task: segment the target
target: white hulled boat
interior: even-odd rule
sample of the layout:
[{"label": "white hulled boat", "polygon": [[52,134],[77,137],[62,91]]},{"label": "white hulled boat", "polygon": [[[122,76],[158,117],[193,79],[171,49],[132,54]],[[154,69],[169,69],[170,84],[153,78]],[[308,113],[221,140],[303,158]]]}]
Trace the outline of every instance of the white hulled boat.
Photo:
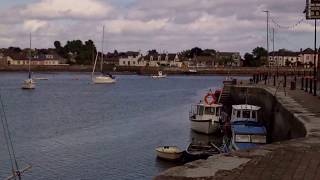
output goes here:
[{"label": "white hulled boat", "polygon": [[163,73],[162,71],[158,71],[158,75],[151,76],[153,77],[151,78],[157,79],[161,78],[165,78],[168,76],[164,74]]},{"label": "white hulled boat", "polygon": [[31,50],[31,32],[30,35],[30,43],[29,56],[28,71],[28,79],[25,80],[22,85],[22,89],[28,90],[35,89],[35,82],[32,78],[31,75],[32,77],[31,70],[31,55],[32,57]]},{"label": "white hulled boat", "polygon": [[218,94],[210,92],[205,96],[204,101],[200,101],[197,105],[193,106],[192,105],[192,109],[189,114],[189,118],[191,122],[191,129],[197,132],[206,134],[210,134],[219,132],[220,128],[221,109],[223,105],[218,103],[217,99],[218,99],[220,95],[221,94],[217,95]]},{"label": "white hulled boat", "polygon": [[95,71],[97,63],[98,57],[98,52],[95,59],[93,70],[92,73],[92,79],[93,83],[98,84],[109,84],[116,83],[116,79],[110,74],[104,74],[103,71],[104,53],[104,25],[103,28],[102,45],[101,55],[100,68],[101,75],[95,76]]},{"label": "white hulled boat", "polygon": [[183,151],[177,147],[175,146],[162,146],[164,147],[160,147],[156,148],[157,157],[159,157],[159,158],[172,161],[180,159],[183,153]]}]

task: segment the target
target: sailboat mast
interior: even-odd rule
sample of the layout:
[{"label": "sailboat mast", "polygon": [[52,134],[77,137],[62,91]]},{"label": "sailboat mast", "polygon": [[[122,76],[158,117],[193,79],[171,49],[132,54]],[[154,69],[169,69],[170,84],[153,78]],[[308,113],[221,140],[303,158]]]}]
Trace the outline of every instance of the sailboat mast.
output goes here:
[{"label": "sailboat mast", "polygon": [[31,66],[30,68],[31,64],[31,58],[32,54],[31,50],[32,44],[31,45],[32,41],[31,37],[32,39],[31,34],[31,33],[30,31],[30,35],[29,38],[30,42],[29,57],[29,64],[28,62],[29,66],[28,64],[29,68],[28,66],[29,76],[28,76],[30,80],[31,78]]},{"label": "sailboat mast", "polygon": [[101,49],[102,47],[101,52],[101,62],[100,67],[101,65],[100,70],[101,68],[101,73],[103,73],[103,64],[104,58],[103,60],[104,56],[104,34],[105,26],[103,26],[102,42]]}]

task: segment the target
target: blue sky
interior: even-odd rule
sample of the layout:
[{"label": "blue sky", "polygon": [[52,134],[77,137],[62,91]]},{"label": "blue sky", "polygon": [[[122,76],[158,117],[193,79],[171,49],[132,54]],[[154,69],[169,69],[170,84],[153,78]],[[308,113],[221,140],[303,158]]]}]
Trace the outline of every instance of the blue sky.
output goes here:
[{"label": "blue sky", "polygon": [[16,46],[27,47],[28,32],[32,32],[34,39],[33,45],[38,48],[53,47],[53,41],[58,40],[64,43],[68,40],[77,39],[85,40],[92,39],[99,46],[101,39],[101,26],[106,25],[106,38],[105,45],[109,51],[116,49],[121,50],[144,50],[155,49],[162,51],[176,52],[197,46],[204,48],[211,48],[223,51],[238,51],[242,53],[249,52],[256,46],[266,46],[266,15],[262,12],[267,9],[271,12],[270,28],[274,27],[276,32],[276,49],[281,48],[296,50],[313,46],[313,23],[305,20],[293,29],[279,28],[273,21],[285,26],[293,25],[305,16],[301,13],[306,2],[299,0],[245,0],[239,1],[227,0],[110,0],[0,0],[2,4],[0,10],[0,47]]}]

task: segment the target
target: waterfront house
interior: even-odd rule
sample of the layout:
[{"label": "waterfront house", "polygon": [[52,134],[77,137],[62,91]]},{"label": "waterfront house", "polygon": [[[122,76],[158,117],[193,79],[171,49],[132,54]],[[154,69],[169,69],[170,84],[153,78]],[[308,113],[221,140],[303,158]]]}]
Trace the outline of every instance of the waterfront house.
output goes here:
[{"label": "waterfront house", "polygon": [[318,55],[316,55],[316,57],[315,56],[315,51],[309,48],[306,49],[300,52],[300,55],[301,61],[304,66],[304,67],[308,68],[313,66],[314,64],[314,57],[316,58],[316,59],[316,66],[318,66]]},{"label": "waterfront house", "polygon": [[239,52],[217,52],[216,56],[217,60],[219,60],[221,65],[221,63],[222,62],[223,62],[222,64],[225,65],[229,66],[240,67],[241,65],[241,56]]},{"label": "waterfront house", "polygon": [[[62,58],[55,54],[35,54],[37,55],[33,55],[31,59],[31,65],[40,65],[49,66],[53,66],[61,64],[62,63],[59,63],[64,61],[63,58]],[[29,63],[29,58],[28,53],[24,52],[19,53],[9,54],[7,56],[7,61],[8,65],[28,65]]]},{"label": "waterfront house", "polygon": [[120,57],[119,60],[119,66],[132,66],[139,67],[146,66],[145,62],[143,61],[142,60],[142,56],[140,52],[132,52],[131,51],[124,53],[120,53],[119,56]]},{"label": "waterfront house", "polygon": [[161,67],[159,66],[166,67],[176,67],[181,68],[183,64],[182,61],[181,62],[178,54],[173,54],[165,53],[167,54],[162,54],[154,53],[156,54],[151,54],[142,57],[142,61],[144,61],[146,65],[146,66],[153,67]]},{"label": "waterfront house", "polygon": [[279,51],[275,52],[270,52],[269,55],[269,65],[272,66],[278,66],[282,67],[287,66],[299,66],[301,62],[301,60],[300,53],[296,52],[286,51]]},{"label": "waterfront house", "polygon": [[[283,67],[287,66],[294,67],[299,67],[297,66],[308,68],[313,66],[314,64],[314,50],[308,48],[304,50],[301,49],[300,52],[294,52],[285,50],[281,50],[274,52],[270,52],[269,55],[269,62],[270,66],[278,66]],[[316,56],[316,66],[318,63],[318,56]]]}]

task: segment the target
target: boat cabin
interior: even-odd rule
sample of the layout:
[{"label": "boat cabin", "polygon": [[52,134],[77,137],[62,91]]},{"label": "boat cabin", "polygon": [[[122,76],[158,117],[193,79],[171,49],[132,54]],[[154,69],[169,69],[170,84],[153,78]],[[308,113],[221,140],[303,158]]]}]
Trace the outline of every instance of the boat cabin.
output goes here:
[{"label": "boat cabin", "polygon": [[198,117],[202,117],[215,116],[220,117],[221,113],[222,105],[220,104],[215,104],[209,105],[201,102],[195,106],[192,107],[191,114],[196,116]]},{"label": "boat cabin", "polygon": [[261,108],[261,107],[256,106],[252,105],[242,104],[244,105],[233,105],[232,108],[231,123],[233,123],[239,121],[249,121],[258,122],[258,113]]}]

